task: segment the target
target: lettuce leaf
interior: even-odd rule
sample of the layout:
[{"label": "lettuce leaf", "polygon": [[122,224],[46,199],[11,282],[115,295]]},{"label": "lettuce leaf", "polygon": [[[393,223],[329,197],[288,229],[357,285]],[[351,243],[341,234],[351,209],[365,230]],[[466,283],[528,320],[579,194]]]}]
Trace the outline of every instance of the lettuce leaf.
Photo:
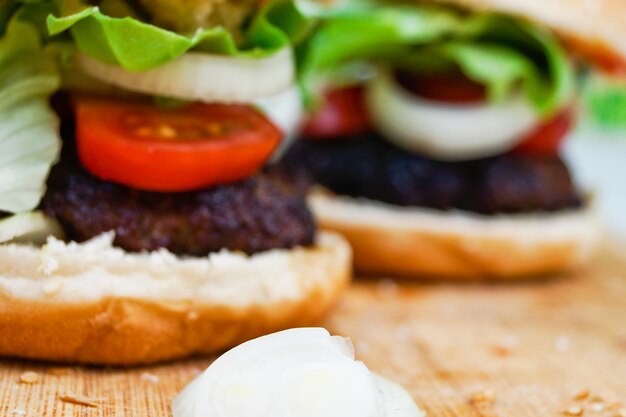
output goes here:
[{"label": "lettuce leaf", "polygon": [[15,18],[9,22],[4,35],[0,40],[0,210],[14,213],[31,210],[37,206],[45,191],[46,179],[52,166],[59,156],[61,142],[58,132],[59,121],[56,115],[50,108],[48,102],[50,95],[59,88],[60,80],[56,65],[55,59],[44,51],[38,31],[34,26],[22,20]]},{"label": "lettuce leaf", "polygon": [[314,34],[297,50],[300,78],[306,90],[310,91],[320,73],[326,73],[345,63],[355,60],[366,60],[383,61],[405,56],[410,53],[413,44],[426,44],[446,35],[450,29],[456,27],[460,21],[455,16],[439,10],[406,6],[390,7],[380,6],[376,8],[356,5],[353,9],[348,6],[335,9],[321,9],[308,12],[322,20]]},{"label": "lettuce leaf", "polygon": [[606,77],[599,74],[594,74],[587,82],[583,91],[583,99],[588,120],[595,127],[609,131],[618,131],[621,133],[626,132],[626,83],[624,80]]},{"label": "lettuce leaf", "polygon": [[63,16],[49,15],[47,21],[47,26],[51,35],[57,35],[69,30],[76,44],[81,51],[108,64],[117,65],[132,71],[142,71],[151,69],[169,62],[190,50],[222,55],[260,57],[269,55],[302,38],[309,28],[309,21],[291,1],[277,1],[269,4],[260,11],[252,22],[241,47],[237,45],[232,34],[222,27],[199,30],[192,34],[179,34],[141,21],[131,17],[118,18],[105,15],[98,7],[90,6],[77,10],[63,10]]},{"label": "lettuce leaf", "polygon": [[356,61],[367,61],[412,69],[416,71],[446,71],[452,68],[460,69],[467,77],[485,85],[491,100],[499,101],[520,88],[541,115],[548,116],[556,111],[570,99],[574,86],[573,72],[564,50],[551,34],[526,22],[495,14],[461,14],[450,9],[407,4],[385,5],[374,2],[363,3],[351,2],[337,9],[312,8],[310,12],[322,21],[315,34],[296,51],[300,67],[300,80],[307,98],[312,101],[318,85],[325,78],[332,78],[337,69]]}]

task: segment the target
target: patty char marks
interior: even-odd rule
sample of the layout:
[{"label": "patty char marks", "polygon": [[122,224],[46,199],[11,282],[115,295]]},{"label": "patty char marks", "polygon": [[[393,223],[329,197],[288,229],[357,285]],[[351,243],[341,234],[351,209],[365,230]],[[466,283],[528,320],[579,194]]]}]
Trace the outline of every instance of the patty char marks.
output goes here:
[{"label": "patty char marks", "polygon": [[48,183],[48,190],[42,202],[42,209],[61,223],[69,239],[83,241],[113,229],[116,234],[114,244],[128,251],[149,251],[165,248],[176,254],[183,255],[201,256],[225,249],[251,254],[273,249],[312,245],[315,233],[315,224],[312,216],[306,205],[303,187],[290,181],[282,172],[272,171],[260,174],[239,182],[197,191],[180,193],[158,193],[141,191],[97,179],[73,163],[63,163],[54,168]]},{"label": "patty char marks", "polygon": [[328,141],[301,140],[291,149],[286,158],[286,164],[305,167],[317,182],[338,194],[371,199],[395,205],[433,208],[442,210],[457,209],[486,214],[549,211],[580,207],[582,203],[565,164],[557,157],[538,157],[509,154],[477,160],[460,162],[448,162],[436,161],[407,152],[394,146],[375,133],[369,133],[353,138]]}]

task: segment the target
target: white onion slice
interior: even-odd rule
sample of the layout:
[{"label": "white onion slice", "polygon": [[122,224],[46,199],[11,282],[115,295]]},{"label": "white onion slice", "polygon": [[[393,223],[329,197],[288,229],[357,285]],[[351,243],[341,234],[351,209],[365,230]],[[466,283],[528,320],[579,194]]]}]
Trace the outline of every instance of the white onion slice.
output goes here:
[{"label": "white onion slice", "polygon": [[502,103],[469,105],[449,105],[418,98],[401,88],[388,70],[383,70],[367,86],[367,103],[376,126],[386,138],[398,146],[412,152],[419,153],[439,160],[464,160],[489,156],[505,152],[513,148],[529,132],[538,124],[539,118],[529,102],[521,96],[513,97]]},{"label": "white onion slice", "polygon": [[63,233],[61,228],[57,221],[47,216],[42,211],[30,211],[11,215],[7,217],[0,219],[0,242],[6,242],[15,240],[39,244],[43,243],[47,240],[48,236],[62,237]]},{"label": "white onion slice", "polygon": [[276,333],[247,342],[222,355],[207,370],[188,385],[174,400],[172,407],[173,417],[414,417],[422,417],[423,413],[402,388],[369,372],[362,362],[355,361],[353,347],[348,339],[330,335],[324,328],[299,328]]},{"label": "white onion slice", "polygon": [[411,396],[402,386],[391,381],[376,374],[374,374],[376,380],[379,388],[382,394],[385,412],[383,417],[426,417],[426,413],[421,409],[417,405]]},{"label": "white onion slice", "polygon": [[291,145],[297,136],[302,121],[303,111],[303,106],[300,91],[297,86],[293,86],[286,91],[275,96],[255,100],[255,105],[278,127],[283,131],[283,137],[280,144],[272,156],[270,161],[276,161],[280,159],[284,153]]},{"label": "white onion slice", "polygon": [[107,64],[79,52],[76,57],[78,66],[87,74],[99,80],[131,91],[186,100],[196,100],[206,102],[241,103],[249,102],[256,99],[275,95],[287,89],[294,83],[294,68],[291,48],[286,48],[270,56],[263,58],[231,57],[192,52],[187,53],[171,62],[154,69],[138,72],[129,71],[118,66]]}]

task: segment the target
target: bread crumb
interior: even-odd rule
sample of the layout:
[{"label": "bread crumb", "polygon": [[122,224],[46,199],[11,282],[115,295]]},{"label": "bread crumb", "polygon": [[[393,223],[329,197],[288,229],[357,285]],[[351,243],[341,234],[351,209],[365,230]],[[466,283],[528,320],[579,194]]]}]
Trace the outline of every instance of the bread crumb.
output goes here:
[{"label": "bread crumb", "polygon": [[501,345],[498,345],[494,346],[493,351],[496,356],[505,357],[511,355],[512,351],[509,347]]},{"label": "bread crumb", "polygon": [[188,312],[186,316],[187,320],[192,321],[194,321],[198,319],[199,318],[199,314],[197,311],[193,310],[192,310]]},{"label": "bread crumb", "polygon": [[557,352],[562,353],[567,352],[570,348],[570,339],[566,336],[559,336],[554,342],[554,348]]},{"label": "bread crumb", "polygon": [[516,335],[512,334],[508,334],[502,341],[502,345],[506,346],[512,349],[513,349],[519,346],[519,339]]},{"label": "bread crumb", "polygon": [[493,389],[489,388],[482,391],[476,392],[473,393],[470,398],[470,403],[477,405],[488,405],[493,403],[495,399],[495,393]]},{"label": "bread crumb", "polygon": [[141,379],[155,384],[159,382],[159,377],[155,375],[148,372],[143,372],[141,375]]},{"label": "bread crumb", "polygon": [[597,413],[604,411],[605,407],[605,404],[602,402],[592,402],[589,406],[590,409],[595,412],[599,412]]},{"label": "bread crumb", "polygon": [[571,406],[564,410],[563,409],[563,414],[568,416],[572,416],[576,417],[581,416],[584,412],[584,408],[580,406]]},{"label": "bread crumb", "polygon": [[56,279],[46,281],[43,285],[42,288],[43,295],[50,296],[54,295],[60,291],[62,286],[62,282],[60,280]]},{"label": "bread crumb", "polygon": [[98,407],[98,403],[91,399],[87,397],[75,395],[62,395],[58,397],[60,401],[68,403],[90,407]]},{"label": "bread crumb", "polygon": [[25,416],[27,414],[26,410],[22,409],[15,409],[11,411],[12,416],[13,415],[20,416]]},{"label": "bread crumb", "polygon": [[29,372],[25,372],[20,375],[20,382],[26,384],[34,384],[40,381],[40,377],[38,373],[31,371],[27,371]]},{"label": "bread crumb", "polygon": [[574,397],[575,400],[580,401],[584,400],[588,398],[590,394],[590,390],[588,389],[584,389],[576,394]]}]

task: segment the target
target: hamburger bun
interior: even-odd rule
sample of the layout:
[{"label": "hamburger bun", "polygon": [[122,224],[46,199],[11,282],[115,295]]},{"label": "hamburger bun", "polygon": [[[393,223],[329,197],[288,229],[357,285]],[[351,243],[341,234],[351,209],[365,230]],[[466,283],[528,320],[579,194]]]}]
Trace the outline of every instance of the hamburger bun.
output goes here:
[{"label": "hamburger bun", "polygon": [[626,6],[623,0],[523,0],[429,0],[434,3],[451,4],[472,10],[499,12],[521,17],[545,26],[553,30],[562,37],[572,50],[594,61],[601,66],[616,68],[622,70],[626,69],[626,44],[623,40],[626,36],[626,27],[624,23],[626,16]]},{"label": "hamburger bun", "polygon": [[352,246],[356,271],[368,274],[384,274],[434,280],[441,279],[463,281],[496,280],[505,281],[532,278],[569,269],[587,260],[592,255],[601,235],[598,221],[592,208],[543,214],[501,215],[481,215],[458,211],[445,212],[422,208],[394,206],[369,200],[333,195],[319,191],[311,194],[309,201],[321,227],[339,232],[345,236]]},{"label": "hamburger bun", "polygon": [[337,234],[321,232],[315,246],[265,252],[251,256],[225,251],[202,258],[180,258],[164,250],[148,253],[131,254],[112,246],[113,234],[105,234],[84,243],[66,243],[51,237],[43,247],[14,244],[0,245],[0,355],[52,361],[118,365],[141,364],[221,351],[249,339],[281,329],[313,324],[329,309],[349,282],[351,254],[348,244]]}]

